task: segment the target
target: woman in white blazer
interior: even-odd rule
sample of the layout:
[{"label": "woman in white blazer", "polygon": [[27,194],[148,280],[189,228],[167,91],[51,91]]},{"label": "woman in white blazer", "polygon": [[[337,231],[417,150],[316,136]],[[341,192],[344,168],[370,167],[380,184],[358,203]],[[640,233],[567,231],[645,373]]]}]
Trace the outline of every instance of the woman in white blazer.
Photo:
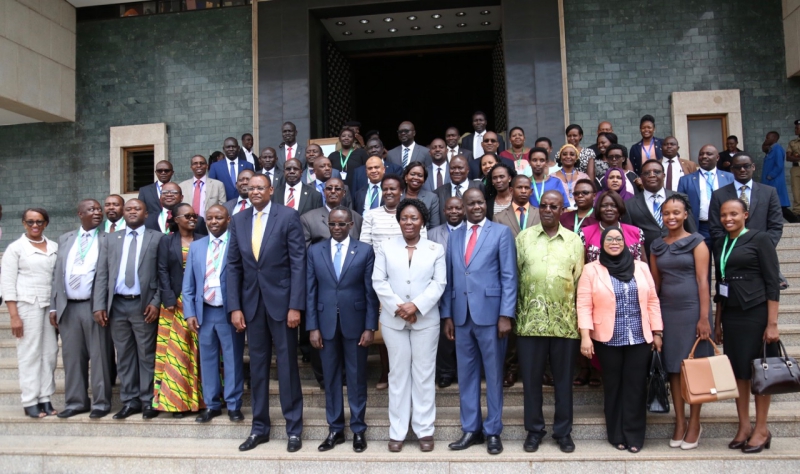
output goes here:
[{"label": "woman in white blazer", "polygon": [[424,452],[432,451],[434,447],[433,437],[435,416],[435,370],[440,322],[438,303],[446,284],[445,249],[439,244],[420,236],[429,219],[429,211],[421,200],[405,199],[398,205],[396,214],[403,235],[386,240],[377,247],[373,275],[373,285],[381,304],[380,320],[384,340],[388,350],[390,363],[389,384],[390,452],[401,452],[410,422]]}]

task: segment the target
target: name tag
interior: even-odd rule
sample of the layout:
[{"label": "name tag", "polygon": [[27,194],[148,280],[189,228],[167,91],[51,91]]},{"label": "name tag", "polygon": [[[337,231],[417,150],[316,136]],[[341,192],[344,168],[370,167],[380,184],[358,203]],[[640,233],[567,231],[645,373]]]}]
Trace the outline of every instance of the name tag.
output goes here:
[{"label": "name tag", "polygon": [[729,295],[729,289],[727,284],[722,283],[719,285],[720,295],[727,298]]},{"label": "name tag", "polygon": [[214,275],[207,277],[207,282],[208,286],[212,288],[221,286],[219,277],[215,275]]},{"label": "name tag", "polygon": [[340,171],[341,178],[342,180],[346,180],[347,178],[347,172],[345,171]]}]

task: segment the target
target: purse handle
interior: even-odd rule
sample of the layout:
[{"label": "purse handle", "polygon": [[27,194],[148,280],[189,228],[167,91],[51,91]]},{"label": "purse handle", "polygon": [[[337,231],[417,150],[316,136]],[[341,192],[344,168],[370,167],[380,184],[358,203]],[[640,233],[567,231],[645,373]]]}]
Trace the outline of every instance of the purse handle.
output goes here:
[{"label": "purse handle", "polygon": [[[779,356],[788,367],[792,367],[792,363],[789,359],[788,354],[780,338],[777,342],[779,349]],[[766,347],[767,343],[766,341],[763,342],[762,357],[761,362],[762,366],[767,366],[766,359],[767,359],[766,352]]]},{"label": "purse handle", "polygon": [[[703,339],[697,338],[696,341],[693,346],[688,357],[688,359],[694,359],[694,353],[700,341],[705,340]],[[716,356],[722,355],[721,354],[719,350],[716,345],[710,340],[712,339],[704,339],[706,340],[711,344],[714,350]]]}]

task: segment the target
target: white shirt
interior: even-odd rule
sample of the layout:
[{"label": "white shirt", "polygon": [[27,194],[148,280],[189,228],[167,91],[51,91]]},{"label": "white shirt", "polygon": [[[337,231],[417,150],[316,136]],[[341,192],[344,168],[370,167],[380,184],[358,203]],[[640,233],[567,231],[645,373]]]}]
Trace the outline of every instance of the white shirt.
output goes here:
[{"label": "white shirt", "polygon": [[665,190],[666,189],[662,188],[655,193],[652,193],[646,190],[643,191],[646,202],[650,211],[653,216],[657,221],[656,213],[653,209],[653,196],[657,195],[659,196],[658,205],[659,213],[662,206],[666,198]]},{"label": "white shirt", "polygon": [[268,176],[271,184],[274,188],[275,184],[275,175],[276,167],[274,167],[270,170],[262,169],[261,174]]},{"label": "white shirt", "polygon": [[480,156],[484,154],[482,146],[483,137],[487,131],[480,132],[482,133],[475,132],[473,139],[473,156],[476,157]]},{"label": "white shirt", "polygon": [[239,196],[238,200],[233,209],[232,215],[234,215],[241,211],[242,202],[246,203],[245,204],[245,209],[250,208],[251,206],[249,199],[243,199]]},{"label": "white shirt", "polygon": [[432,179],[433,187],[436,188],[437,179],[437,175],[441,169],[442,181],[443,184],[447,182],[448,178],[448,163],[447,161],[441,165],[438,165],[432,162]]},{"label": "white shirt", "polygon": [[415,148],[416,143],[412,141],[412,144],[408,147],[401,145],[401,162],[402,164],[402,159],[405,153],[405,150],[408,149],[408,163],[409,163],[414,160],[413,159],[413,152]]},{"label": "white shirt", "polygon": [[[253,165],[255,170],[257,159],[257,158],[252,151],[247,150],[246,148],[242,147],[242,149],[245,155],[246,161]],[[237,172],[238,174],[238,169]]]},{"label": "white shirt", "polygon": [[284,144],[285,150],[285,157],[288,159],[293,159],[297,158],[297,143],[296,141],[294,145],[292,145]]},{"label": "white shirt", "polygon": [[379,208],[382,198],[382,191],[380,183],[372,183],[370,182],[366,193],[364,205],[364,211],[371,209],[371,204],[372,200],[371,200],[373,189],[377,189],[377,194],[376,199],[377,205]]},{"label": "white shirt", "polygon": [[[98,229],[90,231],[85,231],[81,226],[71,249],[68,253],[66,262],[65,283],[66,294],[68,299],[77,300],[86,300],[92,298],[92,288],[95,275],[97,262],[99,254]],[[79,252],[84,235],[88,235],[89,248],[80,266],[76,265],[75,259]],[[72,289],[69,283],[73,275],[81,275],[81,280],[77,289]]]},{"label": "white shirt", "polygon": [[[228,231],[226,230],[219,238],[209,235],[209,243],[207,250],[206,262],[212,261],[214,250],[214,244],[216,241],[220,241],[219,250],[219,261],[214,263],[215,270],[213,274],[206,276],[204,280],[204,288],[209,279],[209,276],[214,276],[216,282],[220,282],[220,269],[222,265],[222,260],[224,257],[228,239]],[[209,286],[209,289],[213,288],[215,291],[214,297],[209,304],[213,306],[223,306],[223,296],[220,286]]]},{"label": "white shirt", "polygon": [[470,239],[473,231],[472,227],[475,225],[480,226],[476,229],[477,233],[476,242],[480,236],[482,229],[486,222],[485,216],[481,222],[473,224],[472,222],[467,221],[465,222],[466,228],[466,234],[464,250],[466,256],[466,250],[469,244]]},{"label": "white shirt", "polygon": [[449,164],[450,159],[455,156],[460,154],[460,147],[456,146],[457,147],[451,148],[448,147],[447,156],[447,160]]},{"label": "white shirt", "polygon": [[205,218],[206,205],[206,188],[208,184],[207,179],[207,175],[205,175],[199,179],[195,177],[193,179],[192,197],[189,197],[189,202],[193,204],[194,194],[194,190],[197,185],[198,181],[201,182],[200,187],[200,208],[193,210],[200,216]]},{"label": "white shirt", "polygon": [[[341,243],[341,264],[343,269],[343,267],[349,246],[350,240],[349,234]],[[335,239],[331,238],[331,261],[334,262],[334,268],[335,266],[335,256],[337,252],[337,244],[340,244]],[[341,268],[338,270],[341,271]]]},{"label": "white shirt", "polygon": [[[158,223],[160,228],[163,233],[168,233],[168,229],[167,216],[168,211],[166,208],[162,208],[162,209],[159,216]],[[174,219],[174,214],[173,217]]]},{"label": "white shirt", "polygon": [[[677,191],[679,181],[681,176],[683,176],[683,169],[680,162],[680,158],[676,155],[672,160],[672,188],[669,189],[672,191]],[[662,157],[662,163],[666,174],[667,172],[670,160],[666,157]],[[665,185],[666,187],[667,177],[665,175]]]},{"label": "white shirt", "polygon": [[[115,232],[124,229],[126,229],[126,222],[121,218],[116,222],[116,226],[114,230]],[[109,233],[111,233],[111,228],[112,222],[108,220],[105,220],[104,225],[104,232]]]},{"label": "white shirt", "polygon": [[301,195],[302,187],[302,183],[298,182],[296,185],[292,186],[286,183],[284,195],[284,199],[283,203],[288,206],[290,190],[293,190],[294,203],[293,210],[299,210],[300,199]]},{"label": "white shirt", "polygon": [[159,198],[161,197],[162,189],[163,184],[159,181],[157,180],[155,183],[157,187],[157,191]]},{"label": "white shirt", "polygon": [[[130,229],[125,232],[125,236],[123,240],[123,246],[119,269],[119,272],[116,278],[115,289],[115,294],[124,295],[141,295],[141,290],[138,272],[138,265],[140,260],[143,237],[146,228],[143,225],[136,229]],[[125,278],[129,249],[132,238],[131,234],[135,232],[137,234],[136,243],[136,256],[135,261],[137,267],[134,272],[134,284],[132,288],[128,288],[125,284]]]},{"label": "white shirt", "polygon": [[719,175],[715,166],[715,168],[709,171],[701,169],[699,171],[700,204],[699,219],[701,221],[708,221],[708,216],[710,200],[707,195],[707,180],[706,173],[711,173],[712,185],[712,191],[719,189]]},{"label": "white shirt", "polygon": [[258,210],[254,207],[252,208],[253,216],[252,231],[252,235],[255,235],[256,232],[259,232],[263,235],[265,231],[269,213],[271,208],[271,202],[269,202],[266,207],[262,210],[261,221],[261,228],[256,230],[256,222]]},{"label": "white shirt", "polygon": [[463,183],[457,184],[451,182],[451,197],[457,197],[456,190],[457,189],[461,190],[460,191],[462,197],[464,193],[469,187],[468,183],[469,182],[465,181]]}]

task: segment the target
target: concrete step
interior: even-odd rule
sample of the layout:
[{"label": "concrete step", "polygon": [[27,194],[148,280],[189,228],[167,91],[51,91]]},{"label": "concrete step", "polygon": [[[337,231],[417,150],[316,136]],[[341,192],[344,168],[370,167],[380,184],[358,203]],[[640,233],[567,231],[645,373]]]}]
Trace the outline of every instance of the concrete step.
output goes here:
[{"label": "concrete step", "polygon": [[800,224],[796,224],[784,223],[782,237],[800,237]]},{"label": "concrete step", "polygon": [[727,448],[728,438],[707,438],[705,432],[699,449],[688,451],[669,448],[666,440],[648,440],[641,452],[635,455],[618,451],[603,440],[581,440],[576,443],[576,452],[569,454],[561,453],[555,443],[548,437],[536,453],[524,453],[520,442],[504,439],[504,452],[497,456],[487,455],[484,444],[464,451],[452,451],[447,448],[448,439],[438,441],[433,452],[421,453],[416,442],[408,442],[401,453],[389,453],[385,442],[371,442],[365,452],[356,455],[350,447],[350,432],[347,443],[323,454],[318,453],[317,446],[322,439],[307,438],[301,451],[287,454],[285,442],[274,440],[242,454],[237,448],[242,439],[176,439],[157,435],[142,437],[93,438],[91,443],[78,436],[0,436],[0,471],[9,473],[94,472],[151,472],[155,470],[185,474],[232,472],[262,472],[291,474],[329,472],[400,474],[410,473],[514,473],[527,474],[543,472],[576,474],[585,472],[669,474],[676,472],[733,473],[753,473],[756,466],[760,472],[793,472],[800,458],[797,449],[800,438],[773,438],[771,449],[754,456],[747,456]]}]

